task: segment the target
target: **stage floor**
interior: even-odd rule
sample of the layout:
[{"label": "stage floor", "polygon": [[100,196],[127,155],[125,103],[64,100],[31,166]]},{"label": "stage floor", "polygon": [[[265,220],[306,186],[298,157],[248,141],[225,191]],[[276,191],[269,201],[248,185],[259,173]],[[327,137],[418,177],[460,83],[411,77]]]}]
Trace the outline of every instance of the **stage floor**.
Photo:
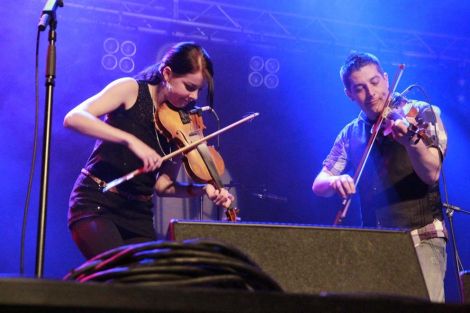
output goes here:
[{"label": "stage floor", "polygon": [[313,295],[271,292],[256,292],[215,289],[166,288],[146,287],[134,285],[103,284],[95,283],[80,284],[73,282],[54,280],[18,278],[1,278],[0,283],[0,311],[5,312],[163,312],[167,313],[174,312],[271,312],[387,312],[470,312],[470,305],[436,304],[413,298],[353,294],[347,295],[335,295],[331,294]]}]

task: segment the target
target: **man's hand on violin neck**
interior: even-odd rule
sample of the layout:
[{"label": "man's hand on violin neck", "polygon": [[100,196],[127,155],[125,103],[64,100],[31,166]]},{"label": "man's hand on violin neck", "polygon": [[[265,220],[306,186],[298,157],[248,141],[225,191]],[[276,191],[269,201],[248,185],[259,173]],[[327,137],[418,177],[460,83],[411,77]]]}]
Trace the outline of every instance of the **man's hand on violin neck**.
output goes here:
[{"label": "man's hand on violin neck", "polygon": [[391,127],[392,133],[392,137],[399,143],[405,146],[411,145],[410,144],[410,138],[414,136],[411,132],[410,134],[409,125],[414,122],[412,118],[412,120],[407,118],[407,120],[403,120],[399,119],[394,121]]}]

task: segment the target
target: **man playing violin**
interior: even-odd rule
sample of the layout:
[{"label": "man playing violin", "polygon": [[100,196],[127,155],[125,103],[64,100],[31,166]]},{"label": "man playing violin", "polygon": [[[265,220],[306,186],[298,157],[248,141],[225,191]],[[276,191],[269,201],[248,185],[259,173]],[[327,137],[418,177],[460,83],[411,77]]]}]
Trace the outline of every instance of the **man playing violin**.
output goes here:
[{"label": "man playing violin", "polygon": [[[213,73],[212,62],[205,50],[197,44],[184,42],[172,47],[159,63],[152,65],[133,78],[122,78],[114,81],[97,94],[86,100],[71,110],[64,119],[64,126],[97,139],[94,149],[73,188],[70,198],[68,218],[68,224],[75,242],[84,256],[90,258],[100,253],[121,245],[156,240],[153,227],[152,196],[155,190],[158,196],[189,197],[206,195],[217,205],[229,206],[235,198],[225,189],[216,189],[212,184],[186,184],[175,181],[181,162],[181,157],[176,157],[162,164],[161,155],[166,154],[175,149],[162,134],[156,131],[154,116],[156,108],[164,103],[168,103],[179,109],[184,109],[193,104],[203,86],[207,83],[208,99],[212,103],[213,93]],[[143,168],[146,172],[104,193],[102,189],[107,183],[138,168]]]},{"label": "man playing violin", "polygon": [[[419,113],[414,117],[404,117],[391,121],[390,136],[385,136],[383,132],[379,132],[363,171],[360,184],[356,185],[349,173],[354,173],[359,164],[371,135],[372,126],[381,115],[386,106],[389,90],[388,76],[382,68],[377,57],[368,53],[352,53],[347,58],[340,71],[346,95],[360,107],[361,111],[358,117],[344,127],[338,136],[329,154],[324,161],[322,169],[313,182],[312,190],[317,195],[327,197],[337,194],[344,199],[359,191],[363,226],[376,227],[404,228],[410,229],[417,253],[424,275],[431,301],[444,302],[444,286],[443,282],[446,269],[446,243],[447,233],[445,229],[438,181],[443,158],[447,147],[447,137],[439,113],[439,109],[423,102],[398,97],[391,103],[395,105],[412,107]],[[410,130],[409,124],[415,125],[419,122],[425,127],[426,140]]]}]

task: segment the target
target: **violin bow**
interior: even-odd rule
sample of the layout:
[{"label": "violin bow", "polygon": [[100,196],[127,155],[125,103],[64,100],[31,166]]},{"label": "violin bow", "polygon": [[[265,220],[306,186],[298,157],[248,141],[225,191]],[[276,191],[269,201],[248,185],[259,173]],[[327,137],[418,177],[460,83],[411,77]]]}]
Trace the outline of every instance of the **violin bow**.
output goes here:
[{"label": "violin bow", "polygon": [[[251,114],[250,114],[241,119],[237,121],[200,139],[190,144],[172,152],[162,157],[162,162],[166,161],[177,155],[184,153],[196,147],[202,143],[207,141],[214,137],[219,135],[241,124],[252,120],[260,114],[256,112]],[[137,176],[141,174],[145,173],[144,169],[145,168],[141,167],[129,173],[110,182],[106,184],[102,191],[106,192],[112,188],[117,186],[124,182],[128,181]]]},{"label": "violin bow", "polygon": [[[388,113],[390,109],[391,97],[395,92],[398,84],[403,74],[405,68],[405,64],[399,64],[398,68],[395,74],[393,83],[392,84],[392,88],[389,92],[385,101],[385,106],[371,130],[371,135],[367,145],[356,170],[353,179],[355,186],[357,186],[362,175],[366,163],[368,159],[374,143],[382,124]],[[335,218],[333,225],[339,225],[346,216],[351,202],[351,195],[342,201],[342,208],[338,212]]]}]

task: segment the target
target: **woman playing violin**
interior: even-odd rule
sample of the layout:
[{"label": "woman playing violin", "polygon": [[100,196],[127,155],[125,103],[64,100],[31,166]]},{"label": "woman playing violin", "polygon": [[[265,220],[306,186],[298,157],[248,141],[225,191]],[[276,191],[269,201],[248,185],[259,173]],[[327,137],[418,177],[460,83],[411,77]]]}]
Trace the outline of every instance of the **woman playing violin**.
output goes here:
[{"label": "woman playing violin", "polygon": [[[213,73],[212,62],[206,51],[198,45],[190,42],[184,42],[175,45],[169,50],[160,62],[149,67],[133,78],[122,78],[112,82],[97,94],[84,101],[69,112],[64,119],[64,126],[97,139],[95,146],[86,164],[75,183],[70,198],[68,218],[68,224],[75,242],[84,256],[90,258],[104,251],[126,244],[156,240],[153,227],[152,196],[155,191],[158,196],[187,197],[207,195],[216,205],[228,206],[233,200],[233,196],[224,189],[216,189],[212,184],[186,184],[175,181],[181,162],[181,157],[174,157],[171,161],[163,162],[161,156],[176,148],[156,130],[154,114],[159,105],[166,103],[177,109],[184,109],[193,104],[198,97],[199,91],[207,84],[209,102],[213,97]],[[103,193],[102,188],[109,182],[138,168],[144,168],[145,173],[130,180]]]},{"label": "woman playing violin", "polygon": [[[316,177],[312,187],[314,193],[321,196],[330,196],[336,193],[343,199],[359,191],[363,225],[368,226],[403,228],[410,230],[423,271],[430,296],[432,301],[444,301],[444,287],[443,283],[446,267],[446,238],[438,180],[443,157],[447,146],[447,137],[437,108],[432,109],[427,103],[403,99],[397,99],[398,105],[413,106],[418,116],[398,119],[391,123],[390,136],[379,133],[363,172],[361,181],[357,187],[350,175],[357,168],[370,136],[373,123],[378,119],[385,107],[389,91],[388,77],[375,56],[367,53],[353,53],[346,60],[340,71],[346,95],[361,108],[360,116],[346,125],[337,137],[333,147],[323,163],[323,168]],[[408,124],[415,125],[419,119],[427,127],[425,131],[429,140],[420,140],[414,132],[410,132]]]}]

